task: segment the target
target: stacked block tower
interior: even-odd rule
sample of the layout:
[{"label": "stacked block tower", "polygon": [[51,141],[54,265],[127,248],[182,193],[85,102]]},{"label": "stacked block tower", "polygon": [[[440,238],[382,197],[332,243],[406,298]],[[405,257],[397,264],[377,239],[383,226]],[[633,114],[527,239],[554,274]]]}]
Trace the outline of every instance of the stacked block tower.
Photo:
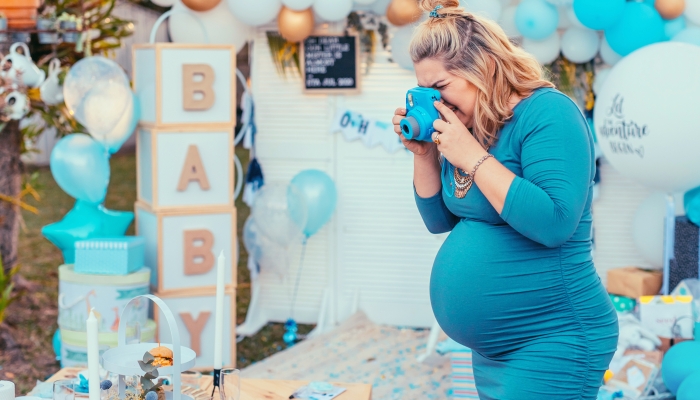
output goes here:
[{"label": "stacked block tower", "polygon": [[[145,237],[145,264],[151,268],[151,286],[154,293],[165,301],[177,318],[182,344],[196,350],[198,357],[195,364],[200,368],[212,368],[214,361],[215,294],[217,259],[222,250],[226,259],[223,362],[224,366],[235,366],[235,301],[237,246],[234,195],[234,131],[236,115],[236,52],[232,46],[158,43],[133,46],[133,82],[140,104],[141,117],[137,131],[137,201],[135,207],[137,235]],[[157,339],[166,343],[170,341],[168,329],[159,329]],[[155,309],[154,318],[157,323],[164,320]]]}]

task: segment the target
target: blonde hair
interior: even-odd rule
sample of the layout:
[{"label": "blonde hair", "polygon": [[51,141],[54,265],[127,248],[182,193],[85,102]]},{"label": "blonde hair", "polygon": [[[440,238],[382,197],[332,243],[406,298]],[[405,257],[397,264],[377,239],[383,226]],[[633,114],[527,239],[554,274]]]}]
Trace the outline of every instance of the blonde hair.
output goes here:
[{"label": "blonde hair", "polygon": [[429,17],[417,27],[410,44],[410,53],[414,63],[430,58],[441,61],[449,72],[465,79],[477,88],[477,95],[474,113],[473,135],[486,148],[496,143],[498,129],[514,114],[508,105],[512,95],[524,98],[530,95],[536,88],[555,86],[544,78],[542,68],[536,59],[520,48],[511,43],[502,28],[495,22],[469,13],[459,6],[459,0],[420,0],[420,7],[427,12],[435,10],[436,6],[443,6],[437,10],[439,17]]}]

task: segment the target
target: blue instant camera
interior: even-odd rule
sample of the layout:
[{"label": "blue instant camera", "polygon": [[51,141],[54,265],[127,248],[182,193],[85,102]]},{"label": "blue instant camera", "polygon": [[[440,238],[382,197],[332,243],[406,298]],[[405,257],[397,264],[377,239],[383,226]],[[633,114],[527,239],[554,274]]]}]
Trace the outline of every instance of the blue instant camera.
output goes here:
[{"label": "blue instant camera", "polygon": [[401,120],[400,125],[403,134],[408,140],[432,141],[431,137],[434,131],[433,122],[441,117],[434,105],[434,101],[440,101],[441,97],[440,92],[431,88],[416,87],[409,90],[406,96],[406,105],[407,113],[406,117]]}]

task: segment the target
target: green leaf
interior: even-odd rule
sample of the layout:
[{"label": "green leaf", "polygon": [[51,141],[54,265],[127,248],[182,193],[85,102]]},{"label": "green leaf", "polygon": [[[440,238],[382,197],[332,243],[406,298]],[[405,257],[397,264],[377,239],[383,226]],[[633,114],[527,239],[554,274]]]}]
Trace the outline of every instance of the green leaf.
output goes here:
[{"label": "green leaf", "polygon": [[138,361],[139,365],[144,372],[149,373],[156,369],[156,367],[149,363],[145,363],[142,361]]},{"label": "green leaf", "polygon": [[140,381],[141,383],[141,385],[144,391],[148,391],[154,386],[153,382],[149,379],[145,377],[142,377]]}]

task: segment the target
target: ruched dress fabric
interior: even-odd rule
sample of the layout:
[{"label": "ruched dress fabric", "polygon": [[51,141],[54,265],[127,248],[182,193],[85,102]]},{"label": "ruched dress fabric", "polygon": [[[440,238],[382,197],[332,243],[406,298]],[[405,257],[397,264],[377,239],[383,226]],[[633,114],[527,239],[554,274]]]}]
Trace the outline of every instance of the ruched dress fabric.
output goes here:
[{"label": "ruched dress fabric", "polygon": [[[513,116],[499,131],[497,143],[489,150],[496,159],[516,175],[508,191],[503,210],[499,216],[475,183],[463,199],[450,195],[451,189],[445,187],[433,197],[422,198],[416,194],[417,206],[426,225],[432,233],[450,232],[435,259],[430,282],[430,298],[437,321],[449,337],[473,350],[473,366],[477,390],[482,400],[560,400],[595,399],[615,350],[619,333],[617,315],[594,267],[591,254],[592,240],[591,196],[595,169],[593,141],[587,122],[573,101],[555,89],[541,88],[517,104]],[[442,173],[450,165],[444,160]]]}]

